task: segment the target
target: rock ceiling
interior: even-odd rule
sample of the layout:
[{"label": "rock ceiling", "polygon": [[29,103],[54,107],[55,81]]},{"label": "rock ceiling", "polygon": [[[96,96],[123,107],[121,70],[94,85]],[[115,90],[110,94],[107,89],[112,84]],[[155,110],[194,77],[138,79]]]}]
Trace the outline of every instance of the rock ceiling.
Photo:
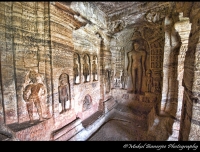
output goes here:
[{"label": "rock ceiling", "polygon": [[166,15],[172,7],[174,3],[170,2],[144,2],[146,1],[140,2],[136,1],[136,2],[125,1],[121,2],[118,1],[114,2],[104,2],[98,1],[100,2],[70,2],[72,3],[66,2],[59,2],[61,3],[69,6],[76,12],[80,14],[81,18],[83,18],[99,26],[100,28],[105,29],[112,33],[116,33],[120,31],[126,27],[137,23],[143,19],[152,22],[156,22]]}]

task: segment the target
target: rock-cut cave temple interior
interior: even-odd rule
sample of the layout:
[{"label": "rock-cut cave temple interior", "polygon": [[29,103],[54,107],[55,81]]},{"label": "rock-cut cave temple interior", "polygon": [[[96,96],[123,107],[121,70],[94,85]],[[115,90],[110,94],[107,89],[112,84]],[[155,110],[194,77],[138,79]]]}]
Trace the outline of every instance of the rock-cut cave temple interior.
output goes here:
[{"label": "rock-cut cave temple interior", "polygon": [[191,141],[200,140],[200,19],[200,2],[156,2],[152,1],[92,2],[55,1],[19,2],[6,1],[0,3],[0,141],[106,141],[110,140],[115,141]]}]

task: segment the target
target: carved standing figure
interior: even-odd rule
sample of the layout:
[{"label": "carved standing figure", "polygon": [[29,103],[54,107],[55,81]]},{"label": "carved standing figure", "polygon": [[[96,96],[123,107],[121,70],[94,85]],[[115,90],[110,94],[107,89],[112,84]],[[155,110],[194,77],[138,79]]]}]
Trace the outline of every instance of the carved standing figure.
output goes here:
[{"label": "carved standing figure", "polygon": [[74,65],[73,69],[74,73],[74,83],[76,84],[80,83],[79,76],[80,74],[79,69],[79,65],[78,56],[75,56],[74,59]]},{"label": "carved standing figure", "polygon": [[121,73],[121,88],[124,89],[125,89],[126,85],[126,77],[124,73],[124,70],[122,70]]},{"label": "carved standing figure", "polygon": [[93,81],[97,80],[97,62],[96,64],[97,60],[95,56],[94,59],[92,66],[92,71],[93,77]]},{"label": "carved standing figure", "polygon": [[39,120],[42,121],[43,119],[42,114],[41,101],[41,97],[46,95],[46,89],[43,83],[41,83],[41,79],[39,74],[38,73],[34,71],[30,71],[29,75],[30,83],[30,84],[25,87],[25,89],[23,93],[23,99],[24,99],[26,103],[29,116],[30,120],[30,123],[33,124],[33,103],[37,109],[38,114],[39,116]]},{"label": "carved standing figure", "polygon": [[61,103],[62,109],[61,113],[65,112],[70,109],[70,104],[71,106],[70,101],[70,96],[69,85],[68,78],[67,74],[63,73],[64,74],[61,74],[59,78],[60,84],[59,88],[58,86],[59,94],[59,103]]},{"label": "carved standing figure", "polygon": [[89,63],[89,59],[87,55],[85,55],[84,58],[83,71],[84,78],[84,82],[90,81],[88,79],[88,78],[90,74],[90,68]]},{"label": "carved standing figure", "polygon": [[128,52],[128,76],[131,78],[132,82],[132,86],[133,87],[129,88],[128,93],[135,93],[139,94],[141,93],[142,81],[143,75],[145,75],[145,68],[146,52],[145,50],[140,48],[140,44],[139,41],[134,41],[134,49],[132,51]]},{"label": "carved standing figure", "polygon": [[153,79],[151,74],[151,70],[147,70],[146,74],[147,74],[146,84],[147,88],[147,92],[151,92],[151,91],[153,84]]}]

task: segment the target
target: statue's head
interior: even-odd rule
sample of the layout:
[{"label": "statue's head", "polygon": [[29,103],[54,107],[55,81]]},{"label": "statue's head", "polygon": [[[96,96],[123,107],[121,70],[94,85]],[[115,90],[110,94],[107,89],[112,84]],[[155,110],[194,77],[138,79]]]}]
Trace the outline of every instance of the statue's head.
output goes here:
[{"label": "statue's head", "polygon": [[29,76],[30,82],[36,83],[37,81],[38,83],[39,78],[39,74],[34,70],[32,70],[29,72]]},{"label": "statue's head", "polygon": [[59,78],[59,80],[61,84],[65,84],[68,83],[68,75],[64,73],[62,73]]}]

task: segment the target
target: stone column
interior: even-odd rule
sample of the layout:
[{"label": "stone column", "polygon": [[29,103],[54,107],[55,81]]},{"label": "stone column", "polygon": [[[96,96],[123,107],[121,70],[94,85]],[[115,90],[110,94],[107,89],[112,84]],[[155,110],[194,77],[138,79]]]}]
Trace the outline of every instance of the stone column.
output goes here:
[{"label": "stone column", "polygon": [[176,116],[176,120],[174,120],[172,134],[168,139],[169,140],[178,141],[179,134],[180,128],[181,113],[182,109],[183,97],[184,88],[182,85],[183,75],[184,69],[184,65],[185,55],[188,48],[188,43],[189,35],[191,28],[191,24],[188,17],[183,17],[183,13],[180,13],[179,16],[179,21],[175,23],[175,28],[178,32],[181,38],[181,42],[182,42],[179,53],[178,58],[178,67],[177,71],[178,75],[177,79],[178,81],[178,100]]},{"label": "stone column", "polygon": [[162,93],[161,110],[160,114],[175,116],[177,104],[178,92],[177,72],[176,71],[178,63],[178,53],[180,46],[180,41],[177,33],[174,28],[174,17],[171,15],[167,16],[166,16],[164,24],[165,24],[165,41],[164,52],[163,71],[163,86]]}]

